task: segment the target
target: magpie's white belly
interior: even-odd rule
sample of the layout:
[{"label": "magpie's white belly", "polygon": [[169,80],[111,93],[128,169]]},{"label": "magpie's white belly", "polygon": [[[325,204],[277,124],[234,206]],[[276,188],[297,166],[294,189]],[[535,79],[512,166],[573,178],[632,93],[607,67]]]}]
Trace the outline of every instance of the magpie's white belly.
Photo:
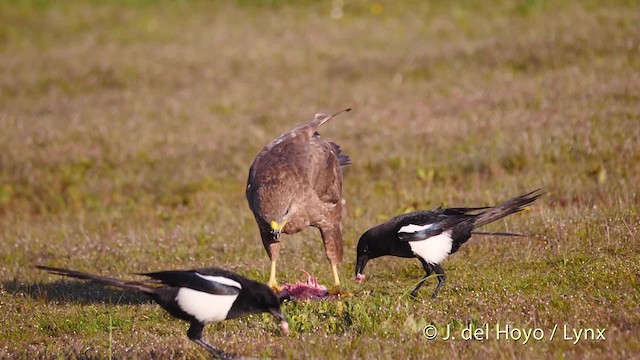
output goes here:
[{"label": "magpie's white belly", "polygon": [[410,241],[409,244],[414,253],[430,263],[437,264],[444,260],[449,255],[452,248],[452,242],[451,233],[448,231],[435,236],[427,238],[428,239],[417,241]]},{"label": "magpie's white belly", "polygon": [[176,296],[176,300],[180,308],[184,311],[192,315],[198,320],[204,323],[221,321],[225,319],[238,295],[215,295],[187,288],[181,288]]}]

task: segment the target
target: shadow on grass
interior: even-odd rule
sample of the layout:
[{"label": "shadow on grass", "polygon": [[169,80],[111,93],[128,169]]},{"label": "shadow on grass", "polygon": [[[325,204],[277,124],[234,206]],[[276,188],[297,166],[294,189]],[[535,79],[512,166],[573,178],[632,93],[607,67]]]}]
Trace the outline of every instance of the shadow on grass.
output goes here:
[{"label": "shadow on grass", "polygon": [[35,299],[39,299],[61,303],[82,304],[111,304],[136,305],[152,303],[150,298],[142,294],[129,291],[125,291],[114,289],[98,284],[88,282],[60,280],[52,283],[43,283],[39,282],[30,284],[20,283],[14,281],[8,282],[4,282],[2,285],[5,291],[15,295],[25,295]]}]

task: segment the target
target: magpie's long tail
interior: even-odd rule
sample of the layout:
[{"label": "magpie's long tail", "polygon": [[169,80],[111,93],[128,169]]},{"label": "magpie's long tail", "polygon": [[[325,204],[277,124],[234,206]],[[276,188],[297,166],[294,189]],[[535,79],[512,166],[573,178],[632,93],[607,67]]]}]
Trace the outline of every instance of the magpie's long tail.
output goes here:
[{"label": "magpie's long tail", "polygon": [[[485,211],[477,215],[473,222],[473,227],[476,228],[490,223],[512,214],[519,212],[543,195],[544,193],[540,192],[540,188],[520,196],[513,198],[493,207],[491,207]],[[503,235],[506,236],[513,236],[518,234],[512,235]]]},{"label": "magpie's long tail", "polygon": [[472,231],[471,233],[472,235],[491,236],[515,237],[528,237],[527,235],[515,233],[503,232],[480,232]]},{"label": "magpie's long tail", "polygon": [[62,268],[51,267],[47,266],[37,265],[36,268],[47,271],[50,273],[63,276],[86,280],[105,285],[126,289],[139,291],[146,294],[153,294],[156,292],[156,288],[151,286],[145,285],[139,282],[129,282],[113,278],[104,277]]}]

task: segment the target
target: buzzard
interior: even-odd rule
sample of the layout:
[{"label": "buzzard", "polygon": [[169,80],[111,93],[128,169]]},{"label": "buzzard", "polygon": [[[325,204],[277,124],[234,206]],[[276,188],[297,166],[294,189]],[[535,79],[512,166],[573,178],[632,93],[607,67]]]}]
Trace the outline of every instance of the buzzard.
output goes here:
[{"label": "buzzard", "polygon": [[271,269],[268,285],[274,288],[278,288],[276,277],[276,264],[280,249],[280,237],[282,233],[293,234],[312,226],[320,230],[327,258],[331,264],[334,278],[334,291],[340,292],[340,283],[337,267],[343,260],[343,241],[341,227],[342,205],[342,167],[351,163],[349,157],[341,153],[340,146],[335,143],[322,139],[317,131],[325,123],[337,115],[352,109],[346,109],[332,115],[316,114],[313,120],[299,125],[270,142],[257,156],[250,168],[246,191],[247,200],[257,222],[264,247],[271,260]]},{"label": "buzzard", "polygon": [[493,207],[465,208],[440,208],[429,211],[418,211],[400,215],[370,229],[363,234],[358,242],[355,272],[357,281],[363,280],[365,266],[370,259],[388,255],[407,258],[417,257],[420,261],[426,274],[413,290],[411,294],[415,298],[419,289],[433,271],[436,275],[439,282],[431,298],[436,298],[446,279],[444,272],[440,264],[448,255],[454,253],[474,234],[480,235],[523,236],[518,234],[474,232],[475,228],[485,225],[522,210],[543,195],[536,190],[513,198]]}]

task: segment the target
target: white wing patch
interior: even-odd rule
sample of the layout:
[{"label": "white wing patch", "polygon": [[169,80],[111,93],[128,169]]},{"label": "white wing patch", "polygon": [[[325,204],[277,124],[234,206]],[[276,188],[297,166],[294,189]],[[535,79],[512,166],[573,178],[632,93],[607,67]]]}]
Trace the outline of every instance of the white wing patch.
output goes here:
[{"label": "white wing patch", "polygon": [[182,310],[192,315],[198,320],[204,323],[215,322],[225,320],[230,309],[239,295],[216,295],[187,288],[181,288],[178,293],[175,299]]},{"label": "white wing patch", "polygon": [[431,228],[436,224],[431,224],[423,225],[419,225],[411,224],[404,226],[399,229],[398,233],[414,233]]},{"label": "white wing patch", "polygon": [[241,290],[242,288],[241,284],[238,282],[234,280],[225,277],[219,276],[204,275],[196,272],[195,274],[200,277],[206,280],[217,283],[237,288]]},{"label": "white wing patch", "polygon": [[437,264],[444,260],[449,255],[452,248],[452,240],[450,231],[446,231],[438,235],[430,237],[424,240],[408,242],[412,251],[426,261],[433,264]]}]

